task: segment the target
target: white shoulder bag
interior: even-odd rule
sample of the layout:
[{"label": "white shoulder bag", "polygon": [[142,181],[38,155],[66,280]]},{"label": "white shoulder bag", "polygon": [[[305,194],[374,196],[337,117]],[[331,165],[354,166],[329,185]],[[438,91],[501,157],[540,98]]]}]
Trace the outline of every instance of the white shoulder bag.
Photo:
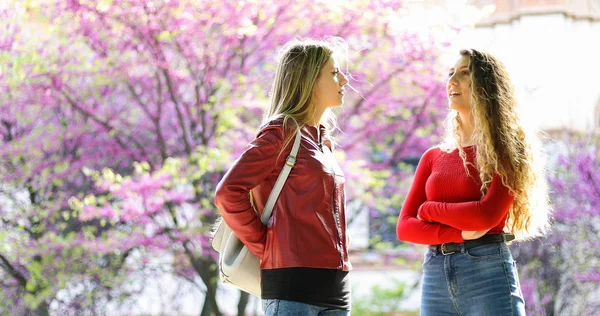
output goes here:
[{"label": "white shoulder bag", "polygon": [[[224,221],[221,221],[218,225],[212,240],[212,246],[219,254],[219,264],[220,277],[223,282],[231,284],[242,290],[261,298],[260,273],[260,259],[250,252],[245,245],[241,242]],[[262,223],[266,225],[272,213],[273,207],[293,166],[294,166],[301,139],[301,132],[298,131],[291,151],[281,172],[270,194],[261,217]]]}]

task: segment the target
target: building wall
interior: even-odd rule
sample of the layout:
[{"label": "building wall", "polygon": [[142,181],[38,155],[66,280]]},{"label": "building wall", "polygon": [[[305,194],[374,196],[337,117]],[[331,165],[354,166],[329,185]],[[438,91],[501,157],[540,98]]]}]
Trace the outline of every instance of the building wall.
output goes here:
[{"label": "building wall", "polygon": [[550,131],[565,129],[583,131],[600,130],[600,115],[599,111],[600,93],[600,0],[545,0],[506,0],[488,1],[474,1],[474,5],[496,4],[494,13],[480,21],[474,28],[466,30],[456,42],[455,47],[471,47],[490,51],[501,59],[507,66],[514,82],[526,117],[532,119],[539,128]]}]

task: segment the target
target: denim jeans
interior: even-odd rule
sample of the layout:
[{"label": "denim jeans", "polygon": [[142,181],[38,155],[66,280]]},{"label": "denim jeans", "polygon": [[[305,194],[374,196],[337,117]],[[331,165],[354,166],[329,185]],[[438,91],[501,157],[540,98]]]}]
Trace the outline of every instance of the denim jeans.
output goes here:
[{"label": "denim jeans", "polygon": [[265,316],[312,316],[310,315],[318,316],[346,316],[350,315],[350,311],[348,310],[330,309],[299,302],[274,299],[262,299],[262,305]]},{"label": "denim jeans", "polygon": [[525,315],[524,301],[519,282],[516,266],[511,253],[505,242],[487,244],[467,249],[462,248],[460,252],[444,256],[442,253],[430,250],[425,254],[423,269],[421,308],[421,316],[440,315],[462,315],[518,316]]}]

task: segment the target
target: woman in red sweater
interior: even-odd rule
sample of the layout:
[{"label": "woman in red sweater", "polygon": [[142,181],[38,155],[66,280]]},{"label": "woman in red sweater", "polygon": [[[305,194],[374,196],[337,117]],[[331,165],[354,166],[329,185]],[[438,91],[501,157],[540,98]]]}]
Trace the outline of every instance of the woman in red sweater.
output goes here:
[{"label": "woman in red sweater", "polygon": [[506,242],[515,238],[524,239],[544,232],[548,221],[547,193],[541,171],[534,156],[532,137],[525,132],[516,112],[517,101],[507,71],[501,62],[490,54],[474,50],[461,50],[459,59],[449,71],[446,89],[449,102],[448,132],[443,143],[426,151],[419,162],[413,183],[403,206],[397,226],[397,237],[403,241],[429,245],[423,264],[421,315],[524,315],[525,311],[515,263]]}]

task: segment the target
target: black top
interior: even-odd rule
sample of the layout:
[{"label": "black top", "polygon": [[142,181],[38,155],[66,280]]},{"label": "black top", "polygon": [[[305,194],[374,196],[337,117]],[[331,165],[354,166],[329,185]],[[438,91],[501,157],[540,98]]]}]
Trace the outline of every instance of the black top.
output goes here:
[{"label": "black top", "polygon": [[350,310],[351,302],[351,287],[349,273],[346,271],[331,269],[311,268],[297,267],[299,268],[291,268],[269,269],[261,270],[261,285],[262,299],[276,299],[300,302],[321,307],[345,310]]}]

